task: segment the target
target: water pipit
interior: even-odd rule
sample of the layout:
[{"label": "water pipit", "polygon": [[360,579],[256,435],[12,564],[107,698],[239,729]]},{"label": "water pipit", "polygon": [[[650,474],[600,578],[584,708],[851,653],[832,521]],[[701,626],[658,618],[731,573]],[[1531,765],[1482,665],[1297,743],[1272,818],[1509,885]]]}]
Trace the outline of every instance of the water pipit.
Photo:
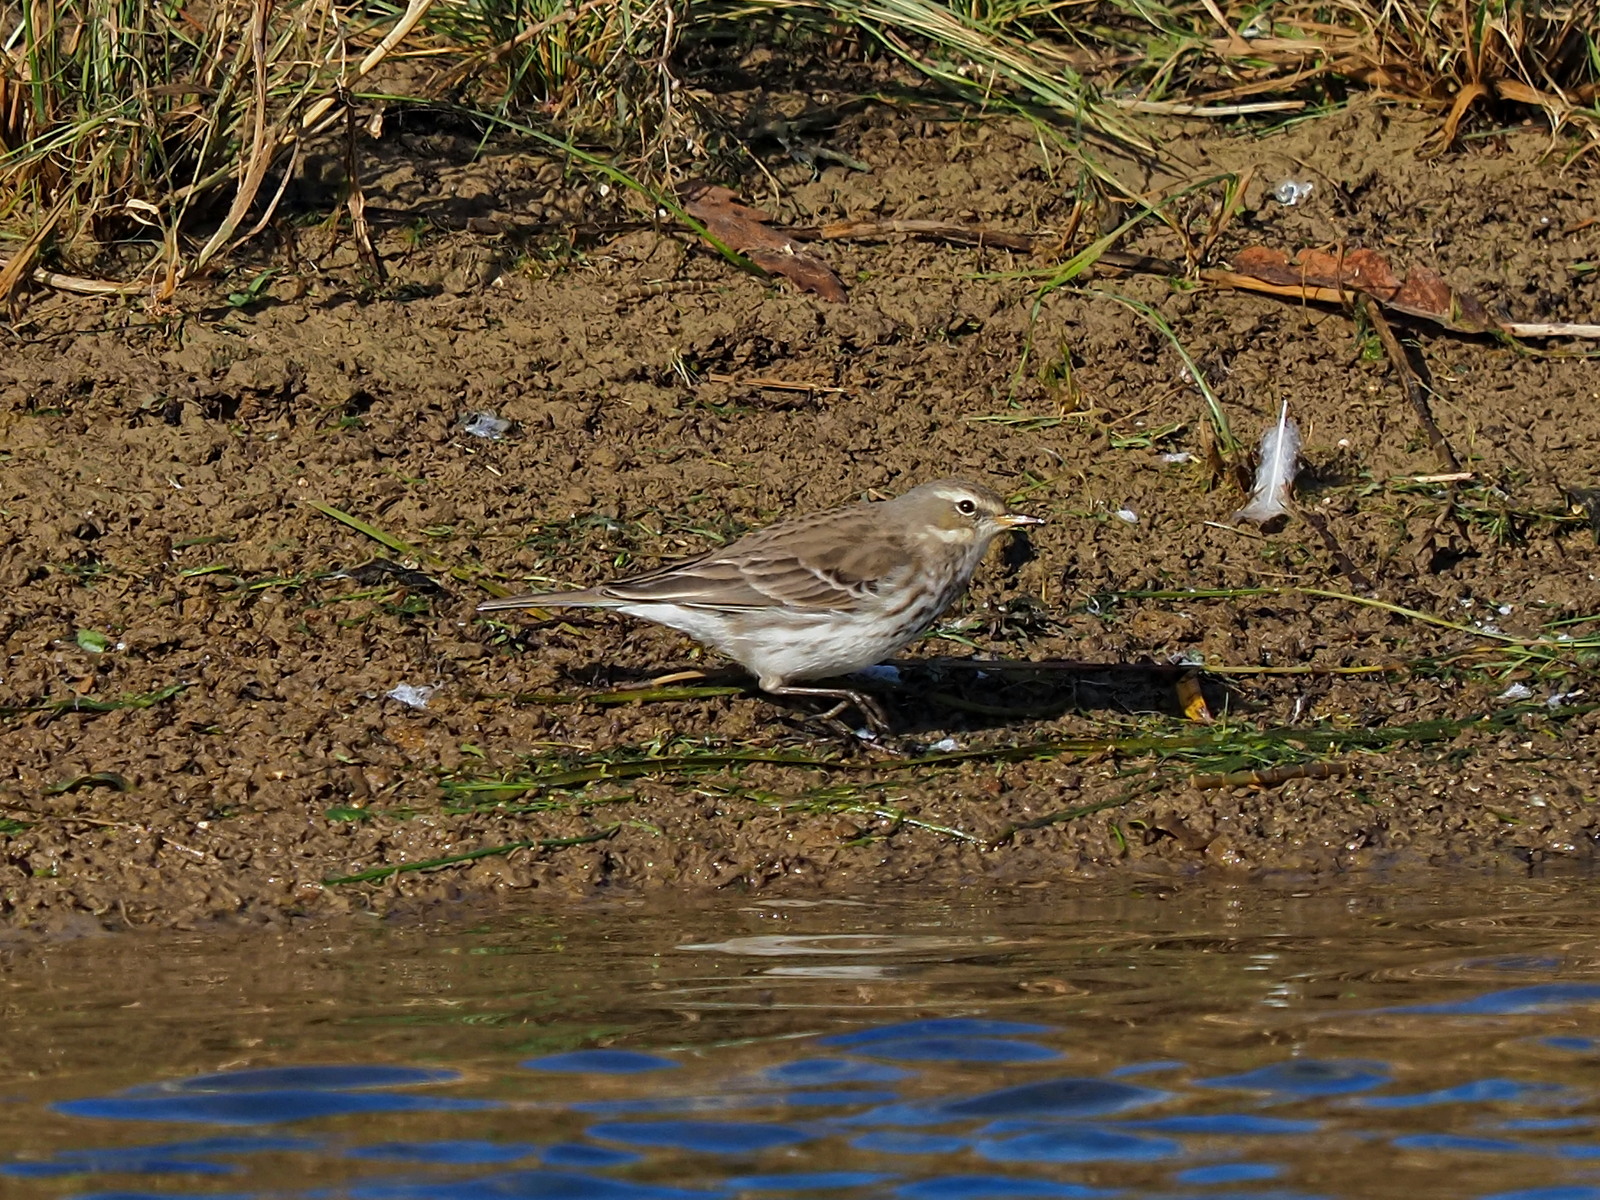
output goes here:
[{"label": "water pipit", "polygon": [[837,700],[827,718],[853,704],[875,728],[886,728],[887,720],[875,700],[853,689],[797,686],[795,682],[837,678],[876,664],[913,641],[964,591],[994,538],[1009,529],[1041,523],[1038,518],[1010,511],[1000,496],[984,486],[947,478],[924,484],[888,501],[859,503],[781,522],[743,537],[725,547],[636,576],[581,590],[487,600],[477,607],[480,612],[519,608],[603,607],[671,627],[726,655],[754,674],[762,691],[778,696],[820,696]]}]

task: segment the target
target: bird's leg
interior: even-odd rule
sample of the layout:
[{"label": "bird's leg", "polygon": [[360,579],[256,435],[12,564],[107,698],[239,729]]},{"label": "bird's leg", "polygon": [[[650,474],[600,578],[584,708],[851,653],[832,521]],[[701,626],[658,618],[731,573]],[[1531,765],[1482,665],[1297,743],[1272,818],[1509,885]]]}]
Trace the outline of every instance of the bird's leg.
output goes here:
[{"label": "bird's leg", "polygon": [[854,706],[865,719],[869,728],[880,735],[890,733],[890,724],[884,709],[874,698],[855,690],[788,686],[765,686],[762,690],[772,695],[793,696],[817,696],[834,698],[839,702],[820,716],[825,720],[833,719],[847,707]]}]

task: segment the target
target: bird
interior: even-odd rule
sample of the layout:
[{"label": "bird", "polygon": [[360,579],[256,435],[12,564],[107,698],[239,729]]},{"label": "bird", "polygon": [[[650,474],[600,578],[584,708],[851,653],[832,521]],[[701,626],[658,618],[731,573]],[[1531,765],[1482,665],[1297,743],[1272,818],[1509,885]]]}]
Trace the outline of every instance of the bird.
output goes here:
[{"label": "bird", "polygon": [[489,599],[476,607],[479,613],[526,608],[606,608],[673,628],[729,657],[753,674],[762,692],[781,697],[822,697],[838,701],[823,717],[829,720],[852,705],[876,731],[887,730],[888,720],[876,701],[851,688],[797,685],[845,676],[881,662],[917,638],[963,593],[994,539],[1006,531],[1044,523],[1038,518],[1013,511],[991,488],[958,479],[939,479],[884,501],[867,501],[785,520],[748,534],[723,547],[640,574],[580,590]]}]

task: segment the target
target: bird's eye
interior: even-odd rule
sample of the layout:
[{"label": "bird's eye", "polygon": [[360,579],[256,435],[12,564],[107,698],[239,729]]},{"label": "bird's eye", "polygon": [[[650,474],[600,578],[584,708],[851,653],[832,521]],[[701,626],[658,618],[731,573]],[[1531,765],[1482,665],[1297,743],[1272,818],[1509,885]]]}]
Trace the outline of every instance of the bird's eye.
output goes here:
[{"label": "bird's eye", "polygon": [[964,498],[957,501],[955,506],[958,512],[963,515],[970,516],[975,514],[977,508],[976,504],[972,499]]}]

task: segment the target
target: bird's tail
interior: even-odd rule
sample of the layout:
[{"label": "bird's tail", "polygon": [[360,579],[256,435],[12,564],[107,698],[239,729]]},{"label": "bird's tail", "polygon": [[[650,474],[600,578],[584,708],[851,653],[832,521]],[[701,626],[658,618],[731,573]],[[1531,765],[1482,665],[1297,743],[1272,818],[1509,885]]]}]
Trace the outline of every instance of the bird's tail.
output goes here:
[{"label": "bird's tail", "polygon": [[480,603],[477,607],[478,612],[531,608],[545,609],[569,607],[613,607],[620,602],[604,595],[595,588],[575,591],[493,598]]}]

